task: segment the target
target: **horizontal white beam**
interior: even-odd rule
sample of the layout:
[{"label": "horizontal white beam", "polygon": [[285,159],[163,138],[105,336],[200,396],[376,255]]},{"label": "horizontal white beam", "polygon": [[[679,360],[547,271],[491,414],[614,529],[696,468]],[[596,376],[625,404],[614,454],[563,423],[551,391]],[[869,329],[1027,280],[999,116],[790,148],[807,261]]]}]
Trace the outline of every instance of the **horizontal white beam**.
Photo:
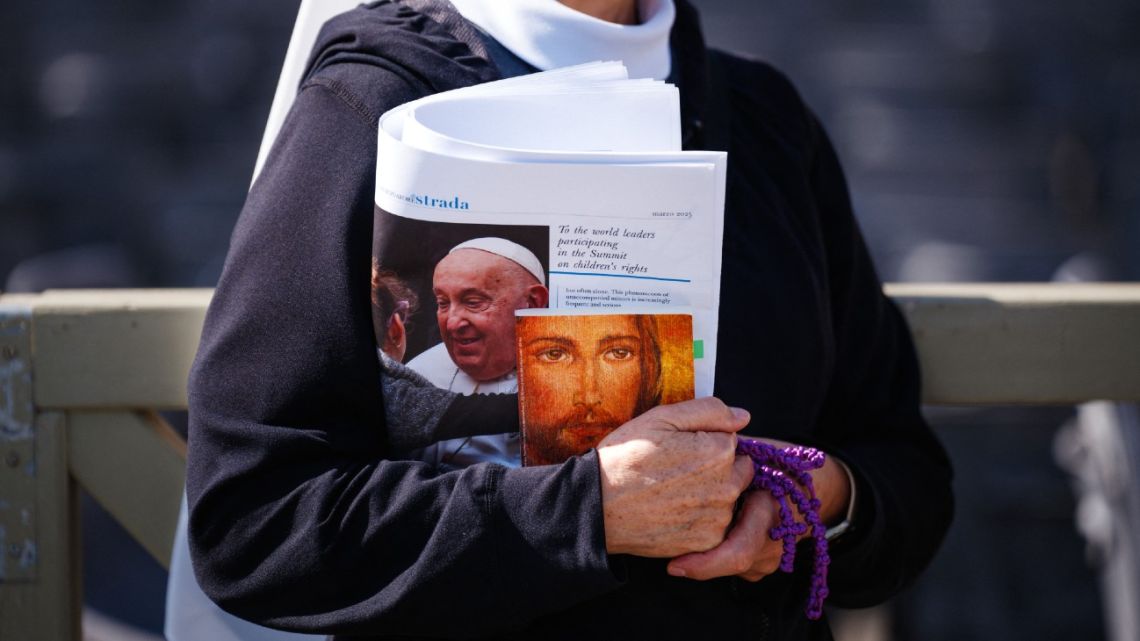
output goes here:
[{"label": "horizontal white beam", "polygon": [[57,290],[34,296],[0,296],[0,306],[11,298],[32,308],[35,403],[40,408],[65,409],[106,409],[129,408],[180,409],[186,407],[186,381],[199,341],[206,309],[213,291],[208,289],[172,290]]},{"label": "horizontal white beam", "polygon": [[1072,404],[1092,400],[1140,400],[1140,284],[976,284],[942,285],[892,284],[885,288],[905,312],[914,335],[923,371],[925,402],[932,404]]},{"label": "horizontal white beam", "polygon": [[[1097,399],[1140,400],[1140,284],[888,284],[886,291],[900,306],[911,325],[924,374],[924,400],[932,404],[1068,404]],[[55,291],[33,296],[0,296],[0,303],[32,307],[36,404],[41,408],[185,408],[186,382],[211,290],[111,290],[107,291]]]}]

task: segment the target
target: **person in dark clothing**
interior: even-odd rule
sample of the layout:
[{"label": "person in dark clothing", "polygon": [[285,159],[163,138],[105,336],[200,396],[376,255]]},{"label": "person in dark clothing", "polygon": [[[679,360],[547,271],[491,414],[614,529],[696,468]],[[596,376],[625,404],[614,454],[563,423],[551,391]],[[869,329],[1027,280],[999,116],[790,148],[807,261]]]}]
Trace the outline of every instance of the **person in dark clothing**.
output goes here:
[{"label": "person in dark clothing", "polygon": [[[376,2],[340,16],[325,25],[295,104],[243,209],[208,317],[190,381],[191,425],[188,482],[191,545],[198,579],[209,596],[235,614],[272,626],[359,638],[705,638],[830,639],[828,623],[803,617],[809,570],[778,574],[765,533],[774,509],[768,496],[749,492],[726,539],[722,529],[751,473],[731,458],[736,431],[818,447],[851,471],[817,479],[831,524],[845,513],[851,492],[857,496],[852,527],[832,544],[831,604],[861,607],[883,601],[913,580],[935,553],[952,516],[951,465],[919,413],[920,373],[901,313],[884,296],[853,216],[842,171],[823,129],[784,76],[765,64],[706,49],[692,7],[678,0],[668,33],[669,77],[680,87],[685,147],[729,151],[720,318],[716,397],[653,410],[616,430],[598,449],[555,466],[508,468],[486,463],[447,473],[420,462],[393,460],[392,435],[386,430],[368,296],[377,118],[386,110],[420,96],[533,70],[530,49],[481,32],[445,1]],[[649,496],[639,498],[613,464],[635,454],[660,473]],[[624,530],[640,511],[655,511],[695,538],[672,539],[667,527]],[[694,517],[678,497],[717,485],[720,498],[700,501]],[[613,1],[635,16],[673,3]],[[706,460],[719,462],[704,477],[696,472]]]}]

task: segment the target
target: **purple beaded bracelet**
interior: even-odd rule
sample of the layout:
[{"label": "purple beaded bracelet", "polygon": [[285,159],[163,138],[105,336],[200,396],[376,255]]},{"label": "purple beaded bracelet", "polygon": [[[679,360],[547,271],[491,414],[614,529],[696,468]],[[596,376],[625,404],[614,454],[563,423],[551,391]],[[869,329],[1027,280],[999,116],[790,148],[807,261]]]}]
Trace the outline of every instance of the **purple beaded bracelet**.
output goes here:
[{"label": "purple beaded bracelet", "polygon": [[[772,541],[782,541],[783,547],[780,569],[787,573],[793,572],[797,538],[809,531],[814,541],[815,554],[809,595],[805,609],[806,616],[813,620],[821,618],[823,605],[828,594],[827,573],[830,561],[826,531],[819,514],[821,503],[814,491],[810,470],[821,468],[825,461],[824,453],[813,448],[798,446],[779,448],[758,440],[738,437],[737,452],[749,456],[753,461],[754,475],[751,487],[767,491],[778,501],[780,522],[768,532]],[[804,518],[804,522],[796,522],[793,503]]]}]

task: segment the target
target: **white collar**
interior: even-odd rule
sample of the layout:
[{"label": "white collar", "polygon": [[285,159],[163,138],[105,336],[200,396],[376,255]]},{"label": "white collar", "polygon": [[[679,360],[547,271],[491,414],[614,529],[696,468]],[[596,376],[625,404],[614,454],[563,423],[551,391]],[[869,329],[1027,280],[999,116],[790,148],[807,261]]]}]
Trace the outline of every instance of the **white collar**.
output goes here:
[{"label": "white collar", "polygon": [[643,22],[637,25],[621,25],[598,19],[570,8],[555,0],[450,0],[462,16],[482,29],[517,56],[540,70],[545,70],[600,60],[619,60],[624,62],[632,78],[664,79],[670,73],[669,35],[675,16],[674,0],[639,0],[639,14]]}]

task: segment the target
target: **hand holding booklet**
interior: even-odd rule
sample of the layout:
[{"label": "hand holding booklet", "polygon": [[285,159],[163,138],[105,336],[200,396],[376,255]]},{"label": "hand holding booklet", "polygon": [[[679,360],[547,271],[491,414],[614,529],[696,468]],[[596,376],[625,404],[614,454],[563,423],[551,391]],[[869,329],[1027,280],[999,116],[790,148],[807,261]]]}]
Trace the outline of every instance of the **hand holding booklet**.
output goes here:
[{"label": "hand holding booklet", "polygon": [[[389,361],[402,361],[436,387],[458,394],[514,393],[517,382],[526,464],[554,463],[594,446],[605,433],[656,404],[712,394],[715,364],[726,163],[724,152],[682,151],[678,89],[661,81],[628,79],[622,64],[609,62],[559,69],[433,95],[386,112],[379,122],[373,253],[373,310],[377,341]],[[388,429],[402,429],[397,416]]]}]

